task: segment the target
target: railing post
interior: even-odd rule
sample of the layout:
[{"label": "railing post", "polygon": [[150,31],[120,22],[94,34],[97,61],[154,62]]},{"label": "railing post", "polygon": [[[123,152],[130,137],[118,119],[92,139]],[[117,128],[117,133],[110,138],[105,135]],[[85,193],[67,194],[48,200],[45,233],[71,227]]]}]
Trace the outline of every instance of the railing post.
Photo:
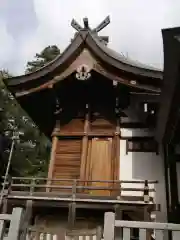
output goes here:
[{"label": "railing post", "polygon": [[111,212],[107,212],[105,213],[104,224],[104,240],[114,240],[114,236],[115,222],[115,213]]},{"label": "railing post", "polygon": [[77,184],[77,180],[75,179],[73,180],[72,193],[72,200],[75,201],[76,197]]},{"label": "railing post", "polygon": [[26,208],[24,212],[23,218],[23,222],[21,224],[21,228],[22,232],[21,235],[20,240],[25,240],[27,235],[28,235],[28,229],[32,215],[32,204],[33,204],[32,200],[27,200],[26,204]]},{"label": "railing post", "polygon": [[12,214],[10,222],[9,232],[8,234],[8,238],[6,239],[11,240],[18,240],[20,235],[20,226],[22,222],[22,218],[23,212],[22,208],[14,208]]},{"label": "railing post", "polygon": [[3,240],[4,238],[5,222],[4,224],[5,221],[4,220],[0,220],[0,240]]},{"label": "railing post", "polygon": [[[118,220],[122,220],[123,218],[123,212],[119,205],[117,205],[119,204],[115,205],[115,219]],[[123,233],[122,229],[116,228],[115,228],[114,232],[115,236],[115,240],[123,240]]]},{"label": "railing post", "polygon": [[[144,209],[144,221],[146,222],[150,222],[151,221],[150,217],[150,213],[148,209],[148,206],[145,206]],[[147,229],[146,232],[146,240],[150,240],[151,238],[151,234],[152,230]]]},{"label": "railing post", "polygon": [[[50,186],[54,184],[53,179],[49,179],[48,177],[47,181],[46,185],[47,183],[46,192],[48,192],[52,191]],[[59,184],[59,183],[58,182],[58,184]]]},{"label": "railing post", "polygon": [[36,179],[34,177],[31,182],[30,190],[30,194],[32,197],[35,187],[34,185],[36,184]]},{"label": "railing post", "polygon": [[149,191],[148,180],[145,180],[144,187],[144,202],[147,203],[150,201]]},{"label": "railing post", "polygon": [[180,238],[180,231],[172,231],[172,240],[179,240]]},{"label": "railing post", "polygon": [[8,180],[8,185],[7,190],[8,188],[7,194],[10,194],[12,189],[13,180],[11,176],[10,176]]},{"label": "railing post", "polygon": [[75,179],[73,180],[72,191],[72,201],[69,205],[68,221],[69,230],[70,229],[72,229],[73,228],[75,224],[76,214],[76,201],[75,203],[76,198],[76,194],[77,180]]},{"label": "railing post", "polygon": [[102,238],[102,227],[101,226],[97,226],[96,231],[96,240],[101,240]]},{"label": "railing post", "polygon": [[121,181],[119,181],[119,195],[121,198]]}]

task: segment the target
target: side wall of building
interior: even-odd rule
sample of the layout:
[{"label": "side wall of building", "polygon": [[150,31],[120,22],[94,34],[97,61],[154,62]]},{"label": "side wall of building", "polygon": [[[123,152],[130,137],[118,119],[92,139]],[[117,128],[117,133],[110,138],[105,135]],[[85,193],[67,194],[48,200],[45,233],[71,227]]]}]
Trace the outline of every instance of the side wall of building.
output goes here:
[{"label": "side wall of building", "polygon": [[[163,157],[160,151],[157,155],[157,153],[149,152],[127,152],[126,147],[126,140],[122,139],[120,141],[120,180],[157,180],[159,184],[155,184],[154,186],[156,190],[155,197],[155,201],[157,204],[161,204],[161,211],[156,214],[156,221],[165,222],[167,221],[166,210],[166,200],[165,189],[164,166]],[[121,135],[123,138],[132,136],[132,137],[136,136],[137,137],[152,136],[152,133],[147,130],[143,129],[121,129]],[[135,187],[134,184],[129,184],[130,189]],[[141,187],[142,184],[136,184],[136,187]],[[137,192],[131,192],[130,195],[137,194]],[[124,194],[128,194],[125,191]],[[142,194],[140,191],[138,194]],[[126,186],[127,188],[127,183]]]}]

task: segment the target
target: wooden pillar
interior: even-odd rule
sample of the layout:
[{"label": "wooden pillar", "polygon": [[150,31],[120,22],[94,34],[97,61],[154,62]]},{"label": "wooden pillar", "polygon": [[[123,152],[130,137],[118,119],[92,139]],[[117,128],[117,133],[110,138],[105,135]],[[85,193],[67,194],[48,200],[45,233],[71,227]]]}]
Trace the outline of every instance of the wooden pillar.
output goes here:
[{"label": "wooden pillar", "polygon": [[89,124],[89,107],[87,103],[86,108],[85,118],[84,125],[84,135],[82,141],[82,148],[81,159],[80,176],[80,180],[82,180],[81,185],[83,186],[87,184],[84,182],[82,182],[88,180],[87,178],[86,180],[87,170],[87,160],[88,144],[88,140]]},{"label": "wooden pillar", "polygon": [[54,136],[52,140],[52,147],[50,159],[48,174],[48,178],[52,178],[53,177],[53,173],[55,160],[56,149],[58,141],[58,137],[56,136]]},{"label": "wooden pillar", "polygon": [[[52,141],[52,146],[50,158],[48,173],[48,179],[52,179],[53,177],[53,173],[55,161],[56,151],[57,144],[58,142],[58,138],[57,136],[53,136]],[[51,180],[48,180],[47,185],[50,185],[51,184]],[[47,187],[46,192],[49,192],[50,190],[50,188],[48,188]]]},{"label": "wooden pillar", "polygon": [[[116,104],[115,111],[116,117],[116,121],[115,138],[115,162],[114,175],[114,179],[116,180],[120,180],[120,114],[119,103],[119,99],[120,98],[116,97]],[[115,184],[116,188],[118,188],[120,189],[115,191],[117,196],[121,195],[120,184]]]},{"label": "wooden pillar", "polygon": [[[56,121],[55,124],[55,128],[53,129],[52,138],[52,145],[50,159],[48,171],[48,179],[52,179],[53,177],[53,173],[55,161],[56,153],[56,149],[58,141],[57,132],[59,133],[60,129],[60,118],[62,110],[62,108],[60,106],[60,99],[59,99],[55,89],[55,85],[51,84],[49,87],[51,90],[53,96],[55,100],[55,109],[54,113]],[[49,186],[52,182],[53,181],[48,181],[47,183]],[[47,188],[46,191],[49,192],[50,190],[50,188]]]},{"label": "wooden pillar", "polygon": [[115,154],[116,161],[115,159],[116,164],[115,165],[116,167],[115,171],[116,169],[115,174],[115,179],[118,180],[120,179],[120,172],[119,174],[120,166],[120,121],[118,116],[117,118],[116,131],[115,135],[116,149],[116,156]]}]

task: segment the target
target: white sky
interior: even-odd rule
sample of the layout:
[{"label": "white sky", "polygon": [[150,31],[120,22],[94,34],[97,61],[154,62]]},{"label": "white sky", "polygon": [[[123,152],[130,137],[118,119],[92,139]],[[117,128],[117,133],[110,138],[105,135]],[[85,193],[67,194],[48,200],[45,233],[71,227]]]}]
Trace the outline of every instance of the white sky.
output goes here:
[{"label": "white sky", "polygon": [[27,61],[32,59],[36,52],[40,52],[45,46],[54,44],[58,45],[62,52],[69,43],[71,38],[73,37],[74,31],[70,25],[72,18],[75,18],[81,24],[84,16],[88,17],[90,26],[94,27],[100,23],[107,15],[110,15],[111,23],[101,34],[108,35],[110,38],[109,46],[115,50],[143,63],[160,68],[163,68],[163,51],[161,29],[176,26],[180,26],[180,0],[1,0],[0,7],[0,68],[5,68],[16,75],[24,72]]}]

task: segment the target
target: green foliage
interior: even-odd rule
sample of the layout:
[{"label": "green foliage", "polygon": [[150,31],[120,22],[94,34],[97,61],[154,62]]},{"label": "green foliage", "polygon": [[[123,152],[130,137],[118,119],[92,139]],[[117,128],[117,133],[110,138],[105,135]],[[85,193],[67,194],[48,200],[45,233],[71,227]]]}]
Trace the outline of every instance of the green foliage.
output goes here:
[{"label": "green foliage", "polygon": [[37,59],[33,61],[29,61],[27,64],[27,68],[26,73],[34,72],[35,71],[44,66],[48,63],[55,59],[59,54],[60,56],[60,51],[58,47],[55,45],[54,45],[46,47],[43,51],[42,50],[40,54],[37,53],[35,56],[35,59]]},{"label": "green foliage", "polygon": [[[28,176],[47,177],[48,164],[49,160],[51,145],[50,141],[43,135],[45,134],[40,133],[37,127],[28,116],[15,99],[13,95],[8,91],[3,82],[3,78],[12,77],[8,71],[2,70],[0,77],[0,135],[2,133],[8,137],[8,139],[11,139],[13,130],[15,128],[17,132],[23,132],[20,143],[16,143],[15,148],[13,154],[12,162],[10,171],[11,175],[16,176]],[[53,45],[47,47],[35,56],[36,60],[27,63],[26,73],[32,72],[44,66],[55,58],[60,54],[60,50],[57,46]],[[4,174],[5,169],[7,164],[9,154],[8,150],[3,153],[3,159],[0,154],[0,175]]]},{"label": "green foliage", "polygon": [[[13,154],[12,163],[10,173],[15,176],[33,176],[46,177],[47,175],[48,163],[50,151],[51,144],[47,138],[42,134],[41,134],[36,126],[20,106],[13,96],[7,89],[4,84],[2,80],[4,77],[8,77],[11,75],[6,71],[1,71],[0,84],[0,133],[4,133],[10,140],[12,136],[12,131],[15,127],[15,130],[24,134],[19,138],[21,139],[20,143],[16,143],[15,148]],[[9,151],[3,152],[3,159],[0,166],[0,175],[3,174],[7,164],[7,160],[9,155]]]}]

